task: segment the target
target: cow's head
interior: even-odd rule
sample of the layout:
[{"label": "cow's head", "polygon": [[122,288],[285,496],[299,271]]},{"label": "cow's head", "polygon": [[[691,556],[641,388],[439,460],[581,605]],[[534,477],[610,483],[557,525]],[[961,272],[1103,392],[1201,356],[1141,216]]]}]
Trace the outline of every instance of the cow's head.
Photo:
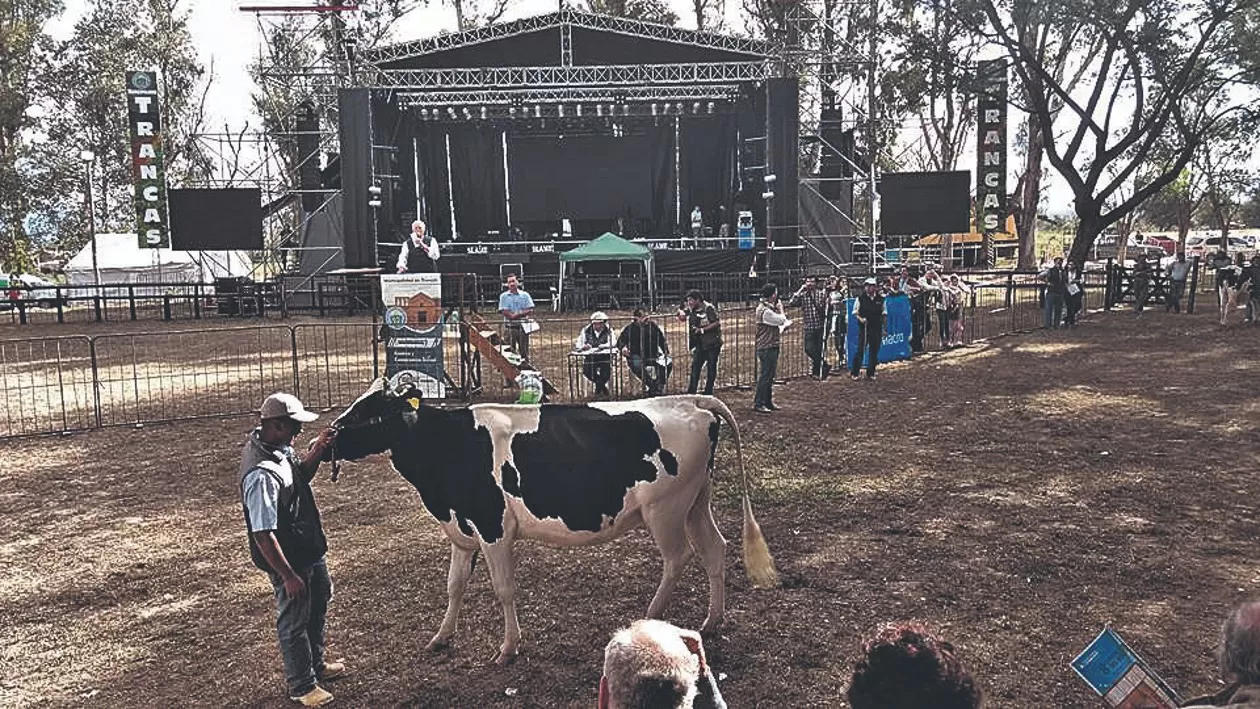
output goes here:
[{"label": "cow's head", "polygon": [[377,378],[367,391],[352,403],[332,424],[337,434],[327,456],[331,459],[358,459],[389,450],[415,415],[420,405],[421,393],[414,385],[407,384],[392,390],[384,378]]}]

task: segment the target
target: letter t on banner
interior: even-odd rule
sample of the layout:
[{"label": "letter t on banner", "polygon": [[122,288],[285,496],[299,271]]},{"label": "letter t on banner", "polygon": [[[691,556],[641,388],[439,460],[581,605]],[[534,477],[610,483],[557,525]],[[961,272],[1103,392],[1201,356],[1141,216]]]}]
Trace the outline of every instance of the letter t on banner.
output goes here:
[{"label": "letter t on banner", "polygon": [[140,248],[170,248],[163,161],[164,157],[163,132],[157,88],[157,74],[153,72],[129,71],[126,76],[127,103],[136,214],[136,227]]}]

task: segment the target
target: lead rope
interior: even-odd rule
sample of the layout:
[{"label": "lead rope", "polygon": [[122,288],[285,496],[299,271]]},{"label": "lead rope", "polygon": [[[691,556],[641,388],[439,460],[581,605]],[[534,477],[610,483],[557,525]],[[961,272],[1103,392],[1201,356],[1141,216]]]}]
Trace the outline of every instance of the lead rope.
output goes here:
[{"label": "lead rope", "polygon": [[331,451],[332,463],[331,481],[335,483],[338,481],[340,470],[340,461],[337,456],[336,447],[336,437],[334,434],[334,439],[330,447]]}]

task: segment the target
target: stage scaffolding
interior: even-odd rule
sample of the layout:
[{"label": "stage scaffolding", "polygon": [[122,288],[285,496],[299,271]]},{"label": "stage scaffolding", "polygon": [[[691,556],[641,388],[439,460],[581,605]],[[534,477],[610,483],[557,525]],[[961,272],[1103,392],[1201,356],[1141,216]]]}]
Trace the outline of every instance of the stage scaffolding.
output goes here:
[{"label": "stage scaffolding", "polygon": [[[568,10],[415,41],[361,48],[354,4],[326,0],[326,4],[240,7],[255,17],[261,40],[256,61],[260,95],[284,98],[266,125],[252,125],[239,132],[204,133],[195,137],[216,159],[216,169],[193,187],[259,187],[263,193],[265,247],[260,276],[294,272],[304,253],[303,234],[310,219],[339,197],[339,189],[312,186],[308,173],[325,168],[327,158],[338,153],[337,90],[363,86],[396,93],[400,107],[458,112],[453,118],[494,118],[520,106],[594,102],[626,116],[642,115],[653,102],[679,113],[721,111],[740,96],[741,83],[791,75],[800,79],[798,189],[836,213],[832,222],[847,225],[836,232],[801,236],[806,249],[822,253],[813,240],[852,238],[852,259],[869,266],[883,261],[877,229],[876,166],[879,162],[854,156],[878,154],[883,149],[876,86],[878,79],[877,0],[807,0],[785,5],[780,37],[757,39],[702,32]],[[687,64],[573,65],[572,29],[593,29],[766,57],[767,61],[736,61]],[[440,51],[558,27],[561,66],[462,69],[380,69],[380,65]],[[845,165],[840,176],[823,175],[823,162],[828,154]],[[851,131],[859,149],[837,145],[833,136]],[[373,159],[373,183],[394,177],[379,172]],[[845,198],[833,199],[837,183]]]}]

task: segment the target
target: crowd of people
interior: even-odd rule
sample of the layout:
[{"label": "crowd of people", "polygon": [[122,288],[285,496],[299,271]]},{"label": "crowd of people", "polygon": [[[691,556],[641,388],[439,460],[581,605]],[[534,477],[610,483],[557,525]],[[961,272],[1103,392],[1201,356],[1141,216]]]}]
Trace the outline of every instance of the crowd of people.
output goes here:
[{"label": "crowd of people", "polygon": [[[757,367],[754,410],[762,414],[778,410],[773,401],[773,383],[777,377],[783,331],[793,323],[786,308],[798,308],[804,353],[810,363],[810,377],[826,380],[835,368],[848,367],[851,377],[860,380],[864,363],[868,380],[875,378],[881,342],[885,334],[886,298],[905,295],[911,305],[913,327],[911,355],[926,351],[925,336],[938,327],[942,349],[954,348],[965,344],[965,308],[973,289],[956,274],[943,276],[934,271],[905,266],[899,274],[882,279],[869,278],[851,295],[845,280],[836,276],[824,285],[816,276],[806,276],[798,289],[784,300],[775,284],[764,285],[753,313]],[[647,396],[663,394],[674,367],[666,333],[647,311],[636,307],[631,320],[618,334],[611,328],[609,315],[601,311],[593,313],[574,341],[570,355],[580,359],[580,374],[594,385],[595,396],[609,396],[616,354],[621,356],[631,374],[640,381]],[[678,322],[686,328],[690,363],[686,393],[713,394],[723,349],[723,320],[716,306],[699,290],[690,290],[674,314]],[[503,344],[528,362],[530,335],[540,327],[533,319],[534,302],[515,274],[508,274],[498,308],[503,318]],[[857,356],[850,358],[845,350],[850,316],[856,324]],[[834,346],[834,365],[827,350]]]}]

